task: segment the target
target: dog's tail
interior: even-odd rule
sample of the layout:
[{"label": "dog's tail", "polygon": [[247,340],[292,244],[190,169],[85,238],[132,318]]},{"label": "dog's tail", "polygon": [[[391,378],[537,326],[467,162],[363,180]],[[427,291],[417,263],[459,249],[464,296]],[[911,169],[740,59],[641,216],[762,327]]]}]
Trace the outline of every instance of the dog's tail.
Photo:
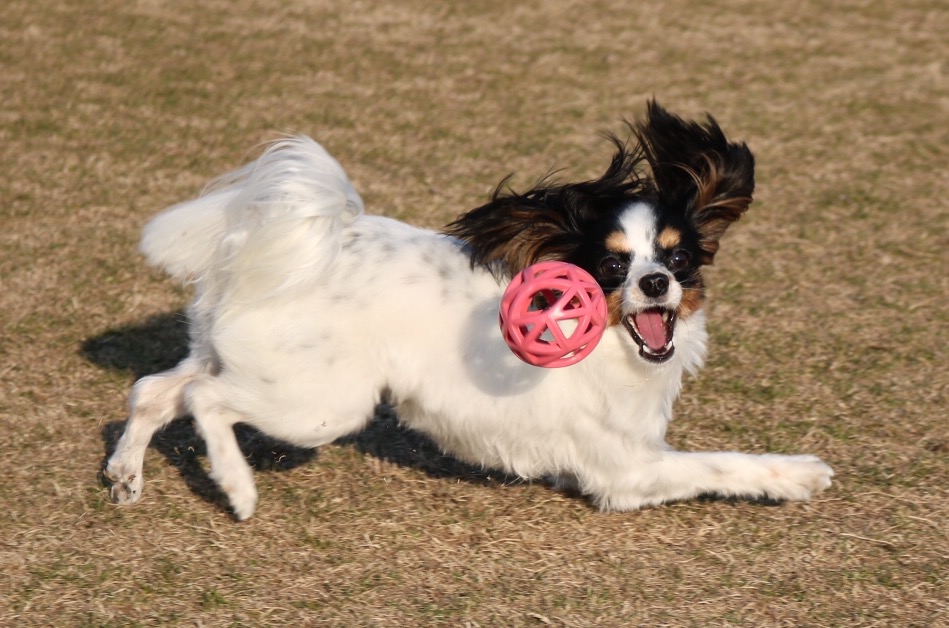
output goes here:
[{"label": "dog's tail", "polygon": [[339,252],[339,231],[364,211],[363,202],[340,165],[323,147],[308,137],[299,136],[275,142],[255,161],[214,181],[200,198],[167,208],[145,226],[140,248],[150,263],[160,267],[180,281],[219,285],[230,276],[260,296],[304,282],[319,275]]}]

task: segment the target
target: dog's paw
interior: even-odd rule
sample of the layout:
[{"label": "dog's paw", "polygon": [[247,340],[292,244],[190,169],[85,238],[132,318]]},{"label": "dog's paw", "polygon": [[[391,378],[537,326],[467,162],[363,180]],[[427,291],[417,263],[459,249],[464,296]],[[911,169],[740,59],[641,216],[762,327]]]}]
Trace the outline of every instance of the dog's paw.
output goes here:
[{"label": "dog's paw", "polygon": [[255,512],[258,496],[251,468],[245,465],[242,465],[227,469],[224,474],[220,468],[212,470],[211,477],[227,497],[233,514],[237,520],[242,521],[251,517]]},{"label": "dog's paw", "polygon": [[252,483],[249,486],[245,484],[236,489],[229,487],[224,488],[229,500],[230,505],[234,515],[239,521],[243,521],[251,517],[255,511],[258,495],[255,487]]},{"label": "dog's paw", "polygon": [[832,483],[831,479],[834,475],[832,468],[815,456],[809,455],[797,455],[789,456],[769,454],[764,456],[769,474],[766,490],[768,496],[775,499],[799,501],[808,500],[814,495],[830,487]]},{"label": "dog's paw", "polygon": [[141,498],[144,481],[141,466],[131,465],[111,459],[102,475],[112,484],[110,491],[113,502],[120,505],[128,505],[136,503]]}]

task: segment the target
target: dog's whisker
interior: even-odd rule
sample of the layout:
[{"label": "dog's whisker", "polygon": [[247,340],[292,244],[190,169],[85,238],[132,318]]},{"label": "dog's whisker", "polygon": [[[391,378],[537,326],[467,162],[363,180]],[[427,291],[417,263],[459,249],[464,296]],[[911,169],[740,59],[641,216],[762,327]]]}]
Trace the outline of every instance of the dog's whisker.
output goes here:
[{"label": "dog's whisker", "polygon": [[[523,193],[501,185],[487,203],[462,214],[440,234],[369,213],[340,164],[312,139],[298,136],[274,143],[255,161],[213,182],[199,198],[171,207],[147,224],[140,247],[150,262],[196,290],[188,311],[190,354],[173,369],[140,379],[131,390],[129,421],[104,471],[116,503],[139,502],[144,487],[143,462],[153,434],[178,416],[192,415],[210,462],[210,476],[227,497],[236,519],[250,518],[258,505],[254,473],[234,434],[239,422],[293,446],[311,449],[363,430],[383,401],[390,404],[403,426],[427,435],[438,449],[480,468],[500,471],[508,485],[547,478],[582,495],[604,510],[630,510],[711,493],[739,497],[802,500],[829,486],[833,471],[816,457],[673,452],[663,439],[684,376],[701,368],[707,346],[702,269],[718,254],[721,236],[748,209],[754,188],[754,159],[746,144],[728,140],[714,118],[691,123],[650,102],[645,119],[633,125],[631,142],[609,136],[614,153],[603,175],[588,181],[559,182],[548,176]],[[582,359],[550,370],[525,364],[510,351],[499,328],[499,306],[508,281],[527,267],[542,261],[566,262],[587,272],[586,284],[599,301],[598,325],[610,328]],[[380,458],[426,460],[426,451],[405,452],[382,437]],[[570,287],[545,287],[551,295],[529,313],[553,309]]]}]

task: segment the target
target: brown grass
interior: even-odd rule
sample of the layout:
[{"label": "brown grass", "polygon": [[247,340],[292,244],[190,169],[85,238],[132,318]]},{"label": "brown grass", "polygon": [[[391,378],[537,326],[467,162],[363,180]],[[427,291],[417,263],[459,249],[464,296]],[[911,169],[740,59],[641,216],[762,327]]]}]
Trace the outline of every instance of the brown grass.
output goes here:
[{"label": "brown grass", "polygon": [[[223,2],[7,0],[0,8],[0,459],[0,625],[562,625],[947,626],[949,483],[949,331],[948,22],[945,2],[670,2],[648,5],[610,0],[587,2]],[[206,476],[202,445],[188,422],[177,423],[157,437],[147,459],[144,502],[127,510],[112,506],[97,474],[122,425],[126,391],[134,377],[172,364],[184,348],[178,314],[188,295],[145,267],[134,251],[141,224],[159,208],[197,193],[207,178],[236,165],[257,144],[289,130],[313,134],[340,158],[374,212],[436,226],[479,203],[509,171],[524,185],[558,167],[569,177],[594,176],[606,165],[610,148],[596,133],[617,130],[653,96],[684,116],[711,111],[731,134],[748,142],[759,158],[758,199],[725,243],[712,275],[712,358],[701,378],[687,385],[670,438],[682,448],[819,453],[837,469],[836,486],[812,503],[771,506],[725,501],[690,502],[628,514],[599,514],[582,500],[464,467],[382,416],[367,435],[307,455],[242,431],[241,438],[258,467],[261,508],[249,523],[234,524]]]}]

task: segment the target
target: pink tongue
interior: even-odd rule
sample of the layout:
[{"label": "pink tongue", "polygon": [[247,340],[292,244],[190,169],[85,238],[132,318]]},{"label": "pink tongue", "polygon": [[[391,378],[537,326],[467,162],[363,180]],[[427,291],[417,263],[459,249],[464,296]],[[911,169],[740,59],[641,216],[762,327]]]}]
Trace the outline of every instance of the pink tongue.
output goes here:
[{"label": "pink tongue", "polygon": [[657,351],[663,348],[667,341],[667,333],[665,324],[661,313],[656,310],[646,310],[635,315],[635,323],[640,335],[648,347],[653,350]]}]

